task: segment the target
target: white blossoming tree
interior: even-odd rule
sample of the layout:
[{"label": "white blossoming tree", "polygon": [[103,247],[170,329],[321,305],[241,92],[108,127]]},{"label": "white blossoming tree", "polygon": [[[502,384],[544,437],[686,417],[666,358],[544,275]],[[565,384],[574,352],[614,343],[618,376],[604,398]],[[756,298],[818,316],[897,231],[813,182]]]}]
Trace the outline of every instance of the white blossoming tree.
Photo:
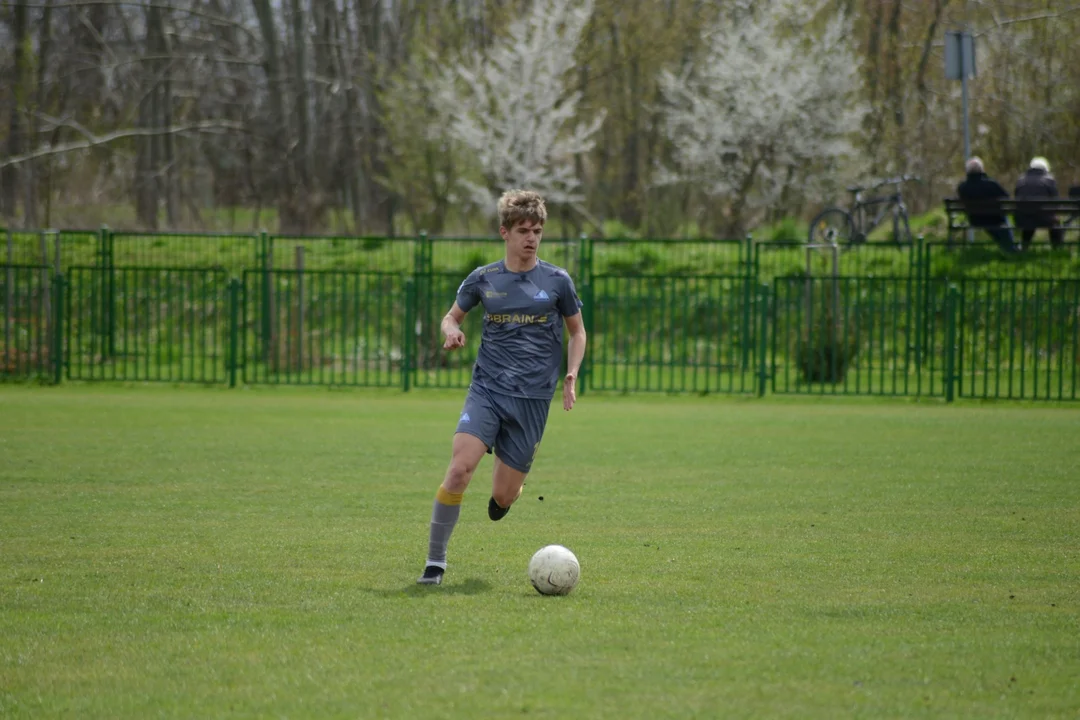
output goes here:
[{"label": "white blossoming tree", "polygon": [[809,181],[814,168],[827,168],[852,150],[848,138],[859,129],[865,110],[854,102],[859,79],[849,21],[840,14],[826,20],[819,17],[824,2],[807,3],[802,0],[739,0],[707,30],[704,54],[680,73],[662,73],[663,128],[673,147],[672,165],[657,172],[657,184],[690,183],[715,202],[729,205],[728,230],[740,230],[748,211],[772,204],[788,184]]},{"label": "white blossoming tree", "polygon": [[574,157],[590,151],[605,114],[579,119],[576,114],[581,93],[568,88],[568,71],[573,69],[575,53],[593,9],[593,0],[534,0],[530,12],[514,21],[484,55],[466,59],[444,71],[436,90],[444,131],[474,160],[483,182],[463,180],[469,199],[488,208],[501,191],[513,187],[539,190],[550,202],[576,205],[581,201],[580,182],[574,167]]}]

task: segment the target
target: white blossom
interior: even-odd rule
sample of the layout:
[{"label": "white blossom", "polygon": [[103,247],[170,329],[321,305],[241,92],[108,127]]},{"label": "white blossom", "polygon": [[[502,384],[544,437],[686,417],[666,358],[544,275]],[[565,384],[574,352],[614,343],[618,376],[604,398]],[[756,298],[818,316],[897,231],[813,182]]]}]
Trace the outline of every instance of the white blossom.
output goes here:
[{"label": "white blossom", "polygon": [[709,196],[728,196],[760,207],[776,200],[792,169],[827,164],[852,150],[847,138],[858,129],[866,110],[854,102],[859,80],[850,23],[839,14],[822,23],[814,21],[823,4],[790,0],[740,1],[706,33],[704,55],[680,74],[662,73],[661,88],[666,105],[664,112],[664,131],[674,147],[675,168],[660,170],[656,183],[695,182]]},{"label": "white blossom", "polygon": [[575,172],[574,157],[593,149],[595,135],[604,121],[603,111],[581,122],[576,118],[581,92],[567,89],[568,73],[575,65],[574,56],[593,8],[593,0],[534,0],[530,13],[514,21],[485,54],[446,69],[436,90],[440,109],[444,114],[443,127],[450,137],[464,147],[482,170],[484,185],[463,181],[474,201],[489,206],[497,194],[507,188],[529,188],[541,192],[551,202],[572,204],[581,200],[580,182]]}]

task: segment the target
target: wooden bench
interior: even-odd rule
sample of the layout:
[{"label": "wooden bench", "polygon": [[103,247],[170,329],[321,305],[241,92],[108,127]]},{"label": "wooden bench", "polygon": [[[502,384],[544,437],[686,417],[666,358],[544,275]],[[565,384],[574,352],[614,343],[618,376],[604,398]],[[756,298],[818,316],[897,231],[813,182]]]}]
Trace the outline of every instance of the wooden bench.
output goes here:
[{"label": "wooden bench", "polygon": [[[1067,230],[1080,228],[1077,224],[1080,219],[1080,187],[1069,188],[1069,198],[1050,198],[1028,199],[1004,198],[964,200],[957,198],[944,198],[948,224],[948,244],[953,244],[953,233],[987,227],[1005,227],[1017,230],[1015,219],[1016,214],[1037,216],[1052,215],[1057,217],[1057,227],[1063,227]],[[969,222],[969,215],[1003,215],[1006,220],[1006,225],[994,226],[974,225]]]}]

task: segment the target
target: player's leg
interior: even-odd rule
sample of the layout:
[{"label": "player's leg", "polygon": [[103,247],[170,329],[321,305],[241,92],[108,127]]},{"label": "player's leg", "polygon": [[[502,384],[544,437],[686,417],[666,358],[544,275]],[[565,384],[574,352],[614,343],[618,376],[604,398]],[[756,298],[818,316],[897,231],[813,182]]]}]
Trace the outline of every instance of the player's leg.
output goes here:
[{"label": "player's leg", "polygon": [[496,454],[494,462],[492,493],[488,509],[490,519],[494,521],[499,520],[507,514],[512,504],[520,497],[527,473],[510,466]]},{"label": "player's leg", "polygon": [[495,522],[505,516],[514,502],[520,497],[525,480],[530,470],[545,429],[550,402],[542,400],[500,397],[498,402],[502,423],[495,442],[495,452],[496,460],[493,472],[492,496],[489,502],[489,518]]},{"label": "player's leg", "polygon": [[441,484],[437,492],[432,511],[429,536],[429,548],[423,576],[417,581],[422,584],[440,584],[446,567],[446,556],[449,540],[459,518],[463,496],[476,468],[495,437],[498,427],[497,417],[489,402],[480,394],[469,392],[453,441],[452,456]]}]

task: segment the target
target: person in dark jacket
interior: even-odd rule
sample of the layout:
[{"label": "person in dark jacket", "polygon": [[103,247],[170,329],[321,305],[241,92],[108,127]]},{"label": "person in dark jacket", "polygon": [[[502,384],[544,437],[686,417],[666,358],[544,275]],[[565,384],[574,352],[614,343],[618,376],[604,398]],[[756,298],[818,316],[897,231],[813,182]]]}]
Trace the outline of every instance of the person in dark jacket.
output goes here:
[{"label": "person in dark jacket", "polygon": [[[963,200],[986,202],[998,198],[1009,198],[1008,193],[1001,184],[986,175],[981,158],[973,157],[966,162],[966,179],[957,186],[957,196]],[[1008,225],[1006,215],[983,208],[973,213],[969,211],[968,218],[971,226],[981,228],[997,241],[1003,251],[1012,252],[1017,250],[1012,230]]]},{"label": "person in dark jacket", "polygon": [[[1056,181],[1050,173],[1049,164],[1045,158],[1037,157],[1032,159],[1029,168],[1019,179],[1016,186],[1015,196],[1018,200],[1029,199],[1056,198],[1059,196]],[[1056,216],[1051,213],[1016,213],[1014,217],[1016,227],[1021,230],[1022,245],[1025,250],[1030,246],[1037,228],[1048,228],[1051,244],[1055,247],[1061,247],[1063,243],[1063,232],[1058,225]]]}]

